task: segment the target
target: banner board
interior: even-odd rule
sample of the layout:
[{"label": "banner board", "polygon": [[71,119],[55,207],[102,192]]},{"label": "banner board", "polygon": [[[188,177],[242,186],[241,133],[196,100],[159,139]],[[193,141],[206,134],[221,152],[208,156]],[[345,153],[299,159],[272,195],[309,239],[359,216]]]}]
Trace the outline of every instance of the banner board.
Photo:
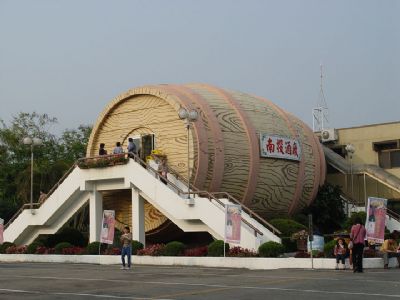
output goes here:
[{"label": "banner board", "polygon": [[301,150],[300,143],[298,140],[286,137],[266,134],[260,133],[260,157],[276,158],[292,160],[297,160],[298,162],[301,158]]},{"label": "banner board", "polygon": [[382,243],[384,242],[385,223],[386,219],[387,199],[370,197],[368,199],[368,206],[366,224],[366,238],[369,242]]},{"label": "banner board", "polygon": [[241,235],[241,207],[240,205],[230,204],[226,204],[225,209],[225,242],[234,243],[240,243]]},{"label": "banner board", "polygon": [[[325,245],[324,241],[324,237],[319,235],[313,235],[312,248],[312,250],[317,250],[320,252],[324,252],[324,245]],[[311,244],[310,239],[308,239],[307,250],[309,253],[311,250]]]},{"label": "banner board", "polygon": [[113,244],[114,235],[115,223],[115,211],[113,210],[104,210],[103,213],[102,226],[101,231],[100,242],[103,243],[109,244]]},{"label": "banner board", "polygon": [[4,220],[0,218],[0,244],[2,244],[4,240],[3,236],[4,228]]}]

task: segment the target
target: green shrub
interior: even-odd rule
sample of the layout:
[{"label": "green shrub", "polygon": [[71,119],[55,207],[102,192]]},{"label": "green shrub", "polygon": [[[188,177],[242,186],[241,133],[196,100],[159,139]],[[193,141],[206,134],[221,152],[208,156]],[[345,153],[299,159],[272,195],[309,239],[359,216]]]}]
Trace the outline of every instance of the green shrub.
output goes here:
[{"label": "green shrub", "polygon": [[298,232],[302,230],[308,229],[305,226],[294,220],[290,219],[280,218],[276,218],[278,219],[272,219],[270,222],[273,226],[277,228],[281,233],[282,244],[284,247],[284,252],[293,252],[297,251],[297,246],[296,241],[293,241],[289,238],[291,237],[293,233]]},{"label": "green shrub", "polygon": [[43,246],[44,246],[43,243],[38,241],[34,241],[34,242],[27,246],[27,253],[30,254],[35,254],[38,247]]},{"label": "green shrub", "polygon": [[99,253],[100,242],[92,242],[87,245],[87,253],[91,255],[98,255]]},{"label": "green shrub", "polygon": [[0,254],[4,254],[6,253],[6,249],[9,247],[13,246],[15,247],[16,245],[14,243],[10,242],[5,242],[1,245],[0,246]]},{"label": "green shrub", "polygon": [[185,249],[185,245],[182,243],[177,241],[174,241],[167,243],[164,249],[163,254],[165,256],[178,256],[183,255],[184,249]]},{"label": "green shrub", "polygon": [[[224,255],[224,241],[220,240],[216,240],[214,241],[208,245],[208,256],[219,257]],[[229,250],[229,244],[225,243],[225,253],[228,254]]]},{"label": "green shrub", "polygon": [[296,252],[297,250],[297,241],[295,240],[291,240],[291,238],[289,237],[282,237],[281,240],[284,247],[284,252]]},{"label": "green shrub", "polygon": [[334,239],[330,241],[326,243],[325,242],[324,249],[324,253],[325,257],[333,257],[334,249],[334,248],[336,244],[336,240]]},{"label": "green shrub", "polygon": [[100,252],[104,252],[107,247],[107,244],[100,244],[100,242],[92,242],[87,245],[86,250],[87,254],[92,255],[99,255],[99,246],[100,248]]},{"label": "green shrub", "polygon": [[270,220],[270,223],[280,231],[281,231],[281,236],[284,237],[289,237],[294,233],[304,229],[308,229],[303,225],[291,219],[279,218],[275,219]]},{"label": "green shrub", "polygon": [[259,246],[258,252],[260,257],[277,257],[284,252],[284,246],[281,244],[276,242],[270,241],[269,242],[263,243],[263,244]]},{"label": "green shrub", "polygon": [[67,242],[60,242],[62,243],[58,243],[54,248],[55,248],[55,253],[58,254],[62,254],[62,251],[64,248],[68,248],[74,246],[71,243]]},{"label": "green shrub", "polygon": [[59,233],[52,235],[48,236],[47,240],[45,244],[49,247],[53,247],[57,244],[63,242],[68,242],[73,245],[81,247],[85,246],[87,242],[85,238],[82,233],[78,230],[73,228],[67,227],[68,228],[63,228]]},{"label": "green shrub", "polygon": [[134,240],[132,240],[132,255],[136,255],[138,250],[140,250],[144,248],[144,246],[141,242]]}]

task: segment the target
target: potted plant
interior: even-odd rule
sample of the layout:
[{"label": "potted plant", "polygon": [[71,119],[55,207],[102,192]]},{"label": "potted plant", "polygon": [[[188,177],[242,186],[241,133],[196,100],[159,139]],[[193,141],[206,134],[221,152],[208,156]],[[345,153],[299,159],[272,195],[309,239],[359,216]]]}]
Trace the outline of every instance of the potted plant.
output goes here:
[{"label": "potted plant", "polygon": [[295,240],[297,243],[297,249],[300,251],[307,251],[308,232],[305,230],[300,230],[300,231],[293,233],[291,237],[291,240]]}]

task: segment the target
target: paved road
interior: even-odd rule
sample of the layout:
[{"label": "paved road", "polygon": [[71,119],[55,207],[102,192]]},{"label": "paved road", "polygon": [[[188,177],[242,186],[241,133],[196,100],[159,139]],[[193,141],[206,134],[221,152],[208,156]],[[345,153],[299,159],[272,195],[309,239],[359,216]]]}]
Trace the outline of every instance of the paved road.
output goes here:
[{"label": "paved road", "polygon": [[367,270],[362,274],[354,274],[350,271],[318,270],[279,270],[257,271],[238,269],[172,267],[152,266],[137,266],[129,271],[119,270],[119,266],[78,264],[32,263],[1,263],[0,268],[0,299],[66,299],[70,300],[85,299],[239,299],[321,299],[392,299],[400,298],[400,269],[380,270]]}]

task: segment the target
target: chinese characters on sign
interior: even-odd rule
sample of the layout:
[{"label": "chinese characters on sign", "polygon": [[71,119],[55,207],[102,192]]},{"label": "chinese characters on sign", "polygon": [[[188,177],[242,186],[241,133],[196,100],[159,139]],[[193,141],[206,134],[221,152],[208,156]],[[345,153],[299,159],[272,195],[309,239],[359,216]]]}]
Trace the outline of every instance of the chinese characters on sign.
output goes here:
[{"label": "chinese characters on sign", "polygon": [[260,149],[261,157],[268,157],[285,159],[294,160],[300,160],[301,156],[301,149],[299,141],[297,140],[285,137],[265,134],[260,134]]},{"label": "chinese characters on sign", "polygon": [[113,244],[114,235],[115,221],[115,211],[113,210],[104,210],[103,215],[102,225],[101,232],[101,243],[112,244]]},{"label": "chinese characters on sign", "polygon": [[241,221],[241,207],[240,205],[230,204],[226,204],[225,211],[225,242],[236,243],[240,243]]},{"label": "chinese characters on sign", "polygon": [[366,225],[366,238],[368,241],[372,241],[376,243],[383,243],[384,239],[385,225],[386,215],[387,199],[368,197],[368,207]]}]

